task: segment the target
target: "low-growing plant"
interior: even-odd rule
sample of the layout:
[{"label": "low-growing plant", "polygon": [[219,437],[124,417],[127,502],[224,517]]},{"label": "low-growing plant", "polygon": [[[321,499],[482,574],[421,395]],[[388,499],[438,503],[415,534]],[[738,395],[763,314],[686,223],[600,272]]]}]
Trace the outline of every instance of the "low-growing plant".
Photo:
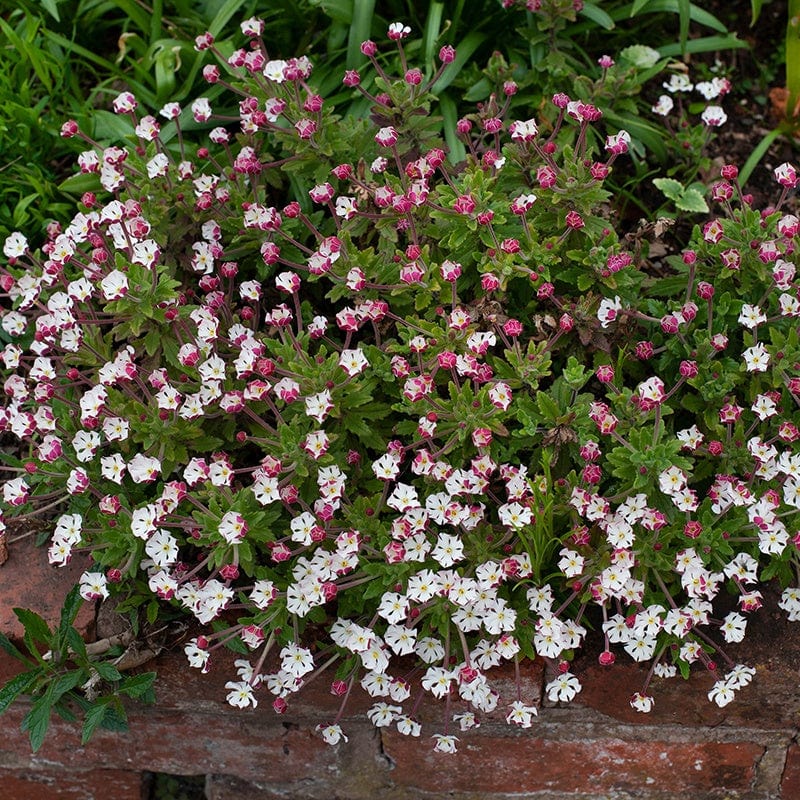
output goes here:
[{"label": "low-growing plant", "polygon": [[[2,275],[5,390],[0,429],[18,440],[19,457],[7,457],[1,496],[5,515],[57,514],[48,554],[54,565],[87,550],[93,562],[81,578],[80,595],[89,602],[115,595],[124,611],[141,610],[151,622],[168,606],[192,614],[201,630],[184,649],[190,666],[207,671],[224,645],[242,654],[227,702],[246,709],[268,696],[280,714],[303,684],[329,669],[342,711],[318,727],[329,744],[346,738],[339,722],[356,683],[377,700],[367,714],[374,723],[419,737],[418,704],[426,693],[445,700],[443,727],[433,735],[436,750],[454,752],[460,731],[502,703],[509,723],[529,728],[538,709],[522,700],[519,664],[540,657],[552,667],[545,693],[551,702],[569,702],[582,688],[569,664],[592,623],[603,631],[602,664],[613,665],[617,653],[652,666],[630,704],[649,712],[653,676],[688,675],[696,662],[718,679],[708,697],[723,707],[755,672],[730,658],[721,642],[739,642],[759,601],[758,578],[797,582],[799,388],[794,253],[800,221],[784,209],[798,176],[788,163],[775,170],[781,194],[764,214],[750,207],[729,164],[710,191],[722,214],[698,228],[688,248],[671,259],[672,275],[651,272],[642,250],[619,240],[606,181],[632,140],[626,130],[595,136],[602,108],[557,92],[532,116],[513,117],[508,92],[454,123],[467,159],[451,165],[429,111],[435,79],[407,62],[399,78],[385,72],[375,42],[360,45],[376,74],[368,91],[360,72],[347,71],[343,83],[371,103],[371,119],[343,118],[314,88],[310,60],[270,55],[257,18],[241,24],[250,45],[224,58],[207,33],[196,42],[220,61],[203,69],[207,81],[236,95],[237,117],[219,116],[206,97],[193,101],[190,114],[209,133],[200,140],[182,133],[183,110],[170,102],[154,116],[125,91],[113,108],[132,130],[127,147],[97,148],[74,121],[62,133],[88,141],[79,161],[86,189],[80,211],[36,253],[20,232],[7,237]],[[516,695],[499,696],[490,669],[505,661],[517,666]],[[740,609],[718,617],[713,604],[724,588],[738,598]],[[409,28],[392,22],[387,35],[403,60]],[[780,605],[800,617],[800,589],[787,588]],[[457,55],[443,46],[440,67]]]},{"label": "low-growing plant", "polygon": [[32,697],[31,705],[22,722],[22,730],[28,734],[32,750],[37,751],[44,741],[53,713],[69,721],[77,720],[76,710],[83,712],[82,745],[87,742],[98,727],[121,732],[127,728],[127,718],[121,698],[125,696],[153,704],[155,697],[152,687],[156,674],[151,672],[125,676],[119,668],[123,653],[125,637],[115,637],[87,645],[73,624],[83,601],[76,586],[65,599],[59,624],[53,631],[41,616],[28,609],[15,608],[14,612],[24,627],[24,643],[27,655],[18,649],[4,634],[0,633],[0,649],[23,662],[26,669],[6,683],[0,690],[0,713],[6,710],[15,699],[23,694]]}]

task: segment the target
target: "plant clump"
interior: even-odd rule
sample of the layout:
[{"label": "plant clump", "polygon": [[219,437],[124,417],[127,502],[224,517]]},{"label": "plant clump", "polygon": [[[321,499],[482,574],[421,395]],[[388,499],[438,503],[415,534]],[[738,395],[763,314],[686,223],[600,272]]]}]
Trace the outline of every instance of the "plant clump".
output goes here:
[{"label": "plant clump", "polygon": [[[570,702],[582,687],[569,665],[593,621],[605,637],[601,664],[621,657],[652,664],[642,687],[632,687],[631,706],[651,710],[650,681],[704,666],[718,678],[708,698],[723,707],[755,672],[727,656],[723,643],[743,640],[749,614],[760,606],[759,579],[797,583],[800,502],[798,301],[794,259],[799,222],[785,205],[799,178],[790,163],[775,169],[779,196],[768,210],[752,209],[730,164],[710,189],[717,215],[696,229],[686,248],[655,271],[640,240],[618,235],[608,177],[637,141],[625,129],[598,135],[603,107],[559,92],[532,117],[512,116],[513,81],[455,124],[467,160],[452,164],[429,111],[436,78],[406,62],[407,26],[391,24],[385,53],[371,40],[360,47],[375,73],[368,92],[354,69],[344,75],[343,88],[370,101],[370,119],[344,118],[315,90],[310,60],[273,58],[255,18],[241,24],[249,45],[224,58],[208,33],[195,44],[218,59],[202,71],[209,84],[226,89],[214,99],[144,110],[129,91],[115,98],[114,112],[130,121],[129,145],[101,148],[70,121],[62,134],[87,140],[78,162],[87,183],[80,210],[64,228],[53,225],[40,253],[18,232],[6,239],[1,277],[4,391],[0,430],[18,445],[19,458],[7,457],[0,501],[4,517],[53,514],[49,562],[64,565],[78,550],[92,554],[79,591],[88,602],[116,595],[123,611],[141,610],[152,623],[169,607],[193,616],[200,631],[185,648],[189,666],[206,671],[223,645],[241,652],[227,702],[246,709],[266,698],[282,714],[306,682],[327,670],[343,709],[356,683],[376,701],[367,714],[374,724],[419,737],[418,704],[425,694],[445,700],[444,724],[433,736],[436,751],[454,752],[456,735],[499,706],[510,724],[530,727],[537,707],[497,692],[491,668],[543,657],[553,668],[546,692],[551,702]],[[716,617],[713,601],[726,590],[738,597],[738,610]],[[800,590],[786,587],[781,604],[793,619],[800,616]],[[343,739],[339,715],[318,728],[331,745]],[[446,46],[438,54],[442,70],[456,55]]]}]

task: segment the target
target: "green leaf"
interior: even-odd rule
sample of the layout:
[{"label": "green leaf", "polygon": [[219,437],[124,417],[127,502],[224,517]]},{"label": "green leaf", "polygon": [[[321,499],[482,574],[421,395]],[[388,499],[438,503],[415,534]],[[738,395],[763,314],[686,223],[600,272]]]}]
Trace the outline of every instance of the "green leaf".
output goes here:
[{"label": "green leaf", "polygon": [[70,193],[81,194],[88,191],[99,191],[101,187],[99,175],[95,173],[88,173],[86,174],[77,174],[70,177],[61,182],[58,187],[61,191]]},{"label": "green leaf", "polygon": [[681,198],[684,188],[680,182],[674,179],[668,178],[657,178],[653,180],[653,184],[665,195],[671,200],[676,201]]},{"label": "green leaf", "polygon": [[423,34],[423,57],[426,64],[432,63],[434,57],[437,41],[440,33],[441,21],[444,9],[444,2],[432,2],[429,8],[425,23]]},{"label": "green leaf", "polygon": [[132,698],[151,703],[155,701],[155,696],[152,691],[154,682],[157,676],[157,672],[148,672],[133,676],[125,679],[118,689],[118,694],[124,694]]},{"label": "green leaf", "polygon": [[353,3],[353,9],[348,38],[346,65],[347,69],[355,69],[364,61],[364,57],[360,49],[362,42],[370,38],[374,14],[375,0],[360,0]]},{"label": "green leaf", "polygon": [[85,714],[81,739],[81,745],[85,745],[90,739],[98,727],[103,721],[109,709],[109,706],[106,698],[102,698],[92,706]]},{"label": "green leaf", "polygon": [[49,646],[52,639],[52,635],[49,627],[44,619],[35,612],[28,609],[18,608],[14,608],[13,611],[24,627],[26,634],[30,636],[33,641],[45,644]]},{"label": "green leaf", "polygon": [[442,74],[432,88],[432,93],[437,94],[449,86],[458,75],[468,60],[474,52],[483,42],[487,38],[487,34],[479,33],[474,31],[466,35],[463,40],[456,45],[456,57],[454,61],[446,66]]},{"label": "green leaf", "polygon": [[92,664],[93,667],[102,678],[107,681],[112,682],[119,681],[122,677],[122,675],[118,669],[108,662],[99,661]]},{"label": "green leaf", "polygon": [[28,664],[33,664],[10,640],[5,634],[0,633],[0,648],[9,655]]},{"label": "green leaf", "polygon": [[780,128],[776,128],[765,135],[756,147],[752,150],[740,172],[738,178],[740,185],[744,186],[748,180],[753,171],[769,149],[772,144],[783,132]]},{"label": "green leaf", "polygon": [[691,187],[685,190],[681,196],[676,201],[676,207],[681,210],[696,213],[708,213],[709,207],[698,189]]},{"label": "green leaf", "polygon": [[64,638],[69,627],[73,624],[84,601],[79,592],[79,586],[75,585],[65,598],[62,608],[59,626],[59,637]]},{"label": "green leaf", "polygon": [[679,18],[679,24],[680,28],[679,39],[682,54],[686,52],[686,47],[688,38],[690,22],[691,4],[690,0],[678,0]]},{"label": "green leaf", "polygon": [[647,6],[650,0],[634,0],[630,12],[630,17],[634,17],[646,6]]},{"label": "green leaf", "polygon": [[763,0],[751,0],[751,27],[755,26],[757,20],[761,12],[763,4]]},{"label": "green leaf", "polygon": [[580,15],[585,17],[607,30],[612,30],[615,26],[614,20],[604,11],[596,5],[589,3],[585,3],[582,10],[580,11]]},{"label": "green leaf", "polygon": [[31,748],[35,753],[41,748],[49,726],[53,701],[49,690],[43,696],[34,701],[30,710],[23,719],[20,727],[23,732],[28,732],[30,741]]},{"label": "green leaf", "polygon": [[538,391],[536,397],[536,401],[540,412],[546,421],[556,422],[562,413],[552,398],[546,392]]},{"label": "green leaf", "polygon": [[[730,34],[725,36],[711,36],[694,39],[689,40],[686,44],[685,53],[692,54],[722,50],[749,48],[748,43],[740,39],[734,34]],[[662,57],[669,57],[682,55],[682,51],[680,43],[668,44],[657,49]]]},{"label": "green leaf", "polygon": [[51,693],[53,703],[55,703],[78,685],[84,677],[82,670],[72,670],[61,676],[51,685],[52,692]]},{"label": "green leaf", "polygon": [[61,22],[58,9],[58,0],[41,0],[42,5],[47,12],[57,21],[55,22]]},{"label": "green leaf", "polygon": [[0,714],[4,713],[7,708],[21,695],[27,692],[31,689],[44,672],[40,669],[35,669],[16,676],[4,684],[0,690]]}]

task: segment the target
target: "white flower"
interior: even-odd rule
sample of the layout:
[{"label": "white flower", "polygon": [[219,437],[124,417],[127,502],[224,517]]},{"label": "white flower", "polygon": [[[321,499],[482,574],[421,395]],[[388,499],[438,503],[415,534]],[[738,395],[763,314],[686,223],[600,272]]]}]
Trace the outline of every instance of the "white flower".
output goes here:
[{"label": "white flower", "polygon": [[582,687],[580,682],[576,676],[569,672],[565,672],[549,683],[545,687],[548,695],[548,699],[552,702],[570,702],[581,691]]},{"label": "white flower", "polygon": [[320,734],[325,742],[330,745],[334,745],[338,744],[340,740],[347,742],[348,738],[343,732],[341,727],[337,724],[326,725],[328,726],[319,725],[315,728]]},{"label": "white flower", "polygon": [[301,647],[291,642],[280,651],[281,665],[281,669],[285,672],[297,678],[301,677],[314,669],[314,660],[310,650]]},{"label": "white flower", "polygon": [[457,751],[456,743],[458,742],[458,738],[452,735],[434,734],[435,744],[434,749],[436,752],[447,753],[456,753]]},{"label": "white flower", "polygon": [[770,357],[764,344],[760,342],[757,344],[744,350],[742,354],[746,364],[747,371],[752,372],[765,372],[769,363]]},{"label": "white flower", "polygon": [[708,699],[716,703],[719,707],[723,707],[727,705],[734,699],[735,695],[734,689],[728,684],[727,679],[723,679],[716,682],[708,693]]},{"label": "white flower", "polygon": [[225,688],[230,690],[227,696],[227,702],[231,705],[240,708],[245,708],[251,705],[255,708],[257,705],[257,701],[253,694],[253,688],[247,681],[230,681],[225,684]]},{"label": "white flower", "polygon": [[618,314],[622,307],[620,296],[615,296],[613,300],[606,298],[602,300],[598,309],[597,316],[602,328],[606,328],[617,318]]},{"label": "white flower", "polygon": [[506,716],[506,722],[509,724],[515,724],[522,728],[527,728],[531,727],[533,717],[538,715],[538,710],[533,706],[527,706],[522,701],[518,700],[512,703],[510,711]]},{"label": "white flower", "polygon": [[378,702],[371,707],[367,712],[367,716],[376,727],[388,727],[402,711],[402,707],[398,706],[390,705],[384,702]]},{"label": "white flower", "polygon": [[674,100],[668,95],[661,95],[651,109],[653,113],[663,116],[667,116],[672,110],[674,106]]},{"label": "white flower", "polygon": [[721,107],[712,105],[710,105],[701,113],[701,120],[707,125],[711,127],[718,127],[724,124],[727,120],[727,115]]},{"label": "white flower", "polygon": [[90,572],[86,571],[80,577],[80,594],[85,600],[90,601],[107,598],[109,594],[107,587],[107,580],[105,574],[98,572]]},{"label": "white flower", "polygon": [[145,551],[148,555],[158,567],[166,567],[170,566],[176,562],[178,555],[177,541],[167,530],[159,529],[147,542],[145,546]]},{"label": "white flower", "polygon": [[14,232],[4,241],[3,252],[7,258],[18,258],[25,254],[28,249],[28,242],[25,236],[19,232]]}]

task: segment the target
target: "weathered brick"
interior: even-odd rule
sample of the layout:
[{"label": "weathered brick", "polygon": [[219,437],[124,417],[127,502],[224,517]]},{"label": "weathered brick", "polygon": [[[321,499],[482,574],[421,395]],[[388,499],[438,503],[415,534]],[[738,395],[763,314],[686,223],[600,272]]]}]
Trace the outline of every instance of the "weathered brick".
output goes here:
[{"label": "weathered brick", "polygon": [[675,797],[706,791],[744,792],[751,786],[755,765],[765,749],[755,743],[640,741],[615,738],[571,741],[559,741],[540,738],[531,732],[514,736],[492,736],[479,730],[462,738],[457,754],[446,756],[435,753],[429,743],[408,739],[392,731],[384,733],[384,751],[396,764],[391,776],[393,783],[411,790],[434,792],[446,786],[449,791],[482,793],[551,792],[590,794],[617,791],[641,792],[649,788],[669,789]]},{"label": "weathered brick", "polygon": [[93,770],[77,772],[30,770],[0,770],[0,795],[8,800],[113,800],[146,800],[145,785],[142,774],[116,770]]},{"label": "weathered brick", "polygon": [[[48,565],[46,547],[35,547],[32,535],[17,540],[9,545],[9,558],[0,568],[0,631],[14,640],[21,640],[24,630],[12,609],[18,607],[30,609],[37,612],[53,627],[58,623],[64,598],[90,564],[86,556],[76,555],[67,566],[60,568]],[[79,612],[75,625],[85,638],[89,637],[94,624],[95,612],[93,604],[84,603]]]},{"label": "weathered brick", "polygon": [[787,750],[785,766],[781,782],[781,797],[785,800],[793,800],[800,797],[800,746],[793,744]]}]

